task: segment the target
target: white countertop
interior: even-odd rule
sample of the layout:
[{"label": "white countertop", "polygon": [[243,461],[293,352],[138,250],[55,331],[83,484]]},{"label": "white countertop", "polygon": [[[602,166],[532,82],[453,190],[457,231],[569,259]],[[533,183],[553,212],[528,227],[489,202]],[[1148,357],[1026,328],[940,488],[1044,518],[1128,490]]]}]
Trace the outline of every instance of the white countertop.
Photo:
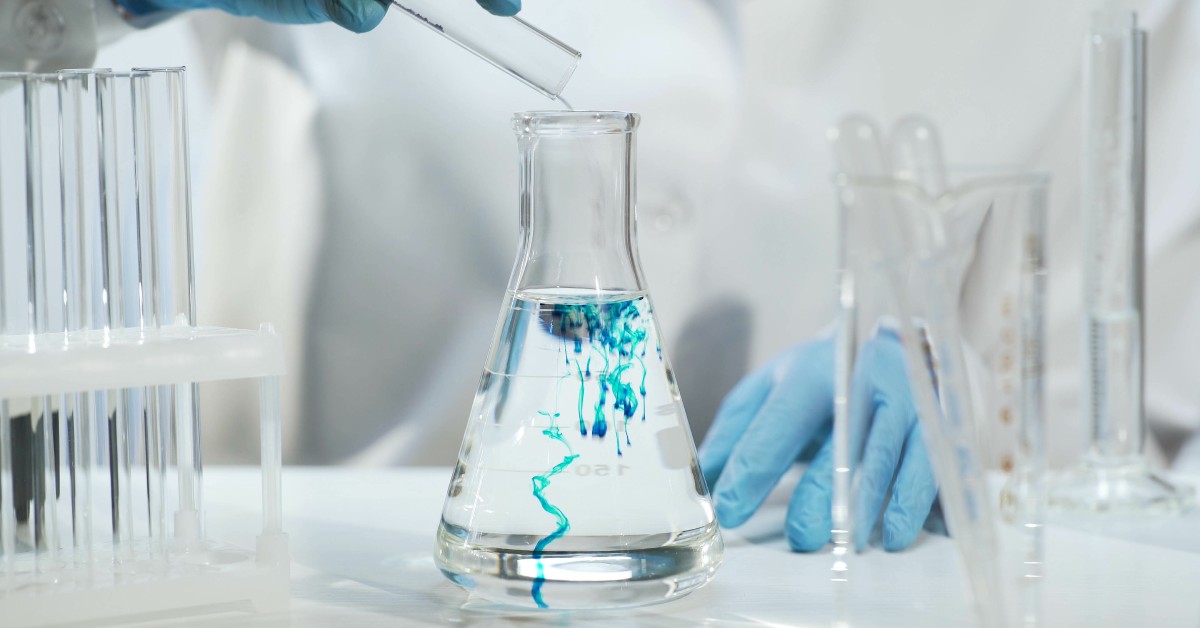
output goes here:
[{"label": "white countertop", "polygon": [[[337,468],[286,468],[284,474],[284,518],[293,556],[291,610],[286,614],[226,613],[185,620],[186,625],[353,626],[394,625],[525,626],[531,625],[676,626],[717,625],[828,626],[836,616],[828,553],[800,554],[790,552],[782,535],[783,516],[794,480],[784,483],[757,515],[741,529],[725,531],[725,560],[712,584],[676,602],[634,610],[594,613],[505,610],[474,600],[439,574],[430,555],[450,470],[441,468],[361,469]],[[1047,574],[1044,591],[1045,626],[1200,625],[1200,514],[1090,531],[1051,526],[1047,530]],[[948,538],[925,535],[909,551],[893,554],[874,549],[854,557],[852,573],[854,625],[920,626],[973,625],[964,576],[953,544]],[[258,472],[239,468],[207,468],[205,481],[208,536],[251,548],[260,522]]]}]

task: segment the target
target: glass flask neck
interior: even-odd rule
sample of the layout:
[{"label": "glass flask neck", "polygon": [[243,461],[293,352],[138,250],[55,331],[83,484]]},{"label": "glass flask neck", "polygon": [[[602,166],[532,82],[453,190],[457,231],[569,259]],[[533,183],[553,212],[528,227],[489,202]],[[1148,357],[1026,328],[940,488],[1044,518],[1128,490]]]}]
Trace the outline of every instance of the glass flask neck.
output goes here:
[{"label": "glass flask neck", "polygon": [[635,133],[638,115],[618,112],[539,112],[519,114],[513,119],[520,146],[520,249],[509,287],[515,292],[546,289],[618,292],[645,290],[637,254],[635,214],[636,185],[635,166]]}]

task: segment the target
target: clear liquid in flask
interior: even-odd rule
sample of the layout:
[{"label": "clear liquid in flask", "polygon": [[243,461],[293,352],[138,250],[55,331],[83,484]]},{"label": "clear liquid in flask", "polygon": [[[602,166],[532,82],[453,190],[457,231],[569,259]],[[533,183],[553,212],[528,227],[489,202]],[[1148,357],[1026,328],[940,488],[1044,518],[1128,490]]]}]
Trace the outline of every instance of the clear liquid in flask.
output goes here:
[{"label": "clear liquid in flask", "polygon": [[606,608],[654,603],[684,595],[709,581],[721,559],[722,543],[678,392],[660,341],[648,295],[644,292],[537,289],[507,293],[500,325],[476,396],[438,532],[436,561],[446,576],[483,598],[507,604],[556,608]]}]

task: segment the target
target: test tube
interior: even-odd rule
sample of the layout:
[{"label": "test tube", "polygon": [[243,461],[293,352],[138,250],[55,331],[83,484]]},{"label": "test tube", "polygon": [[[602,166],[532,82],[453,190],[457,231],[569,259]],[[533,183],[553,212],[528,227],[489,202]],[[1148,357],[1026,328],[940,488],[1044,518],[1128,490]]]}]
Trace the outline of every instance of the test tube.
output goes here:
[{"label": "test tube", "polygon": [[[21,321],[26,310],[26,297],[21,293],[27,283],[17,278],[26,258],[24,231],[20,221],[27,203],[25,125],[28,114],[25,105],[26,75],[15,73],[0,73],[0,334],[14,337],[27,331]],[[17,412],[8,399],[0,399],[0,549],[3,553],[3,568],[6,579],[14,575],[17,542],[16,493],[18,489],[20,466],[14,458],[15,416]]]},{"label": "test tube", "polygon": [[[32,264],[29,268],[31,316],[30,345],[33,350],[46,350],[48,341],[42,334],[65,331],[65,302],[61,274],[53,272],[58,264],[55,259],[56,241],[61,245],[61,214],[56,210],[60,203],[57,76],[34,74],[27,79],[26,104],[28,114],[26,135],[30,194],[26,220]],[[66,435],[60,432],[56,414],[66,411],[66,395],[44,395],[35,398],[31,415],[33,444],[32,457],[34,466],[31,517],[35,522],[34,529],[36,568],[37,573],[49,573],[58,567],[63,542],[59,501],[63,494],[60,447]]]},{"label": "test tube", "polygon": [[[66,332],[64,343],[71,344],[71,333],[93,329],[103,310],[97,272],[99,217],[95,210],[99,200],[99,120],[97,116],[95,74],[87,70],[61,71],[58,75],[58,107],[60,176],[61,196],[64,315]],[[75,547],[82,551],[75,557],[90,566],[93,561],[93,522],[98,506],[92,499],[93,456],[96,442],[94,409],[106,407],[102,394],[80,392],[67,395],[71,412],[66,415],[68,431],[71,439],[70,455],[73,502],[73,534]]]},{"label": "test tube", "polygon": [[[145,217],[149,217],[148,240],[156,245],[147,258],[154,270],[151,309],[158,324],[186,328],[195,325],[195,287],[185,83],[185,68],[135,68],[133,83],[140,119],[139,165],[145,169],[138,179],[142,186],[141,200],[146,206]],[[190,383],[159,387],[158,402],[165,433],[174,430],[174,455],[178,472],[179,504],[174,516],[175,539],[191,541],[201,537],[201,492],[202,471],[199,435],[198,385]]]},{"label": "test tube", "polygon": [[1086,370],[1083,400],[1090,438],[1082,467],[1057,480],[1049,495],[1049,505],[1056,510],[1130,514],[1179,511],[1191,506],[1194,490],[1176,486],[1152,473],[1143,454],[1146,430],[1143,399],[1143,286],[1144,244],[1145,33],[1137,27],[1136,13],[1101,9],[1093,13],[1090,35],[1086,43],[1083,195],[1084,255],[1084,362]]},{"label": "test tube", "polygon": [[195,273],[192,261],[193,244],[190,197],[189,157],[187,137],[187,116],[185,86],[185,67],[171,68],[134,68],[133,86],[140,109],[138,113],[144,129],[144,142],[138,146],[145,153],[141,162],[146,167],[143,200],[153,208],[146,214],[153,217],[150,240],[156,243],[155,274],[157,299],[152,308],[160,325],[172,325],[182,314],[188,325],[195,325]]},{"label": "test tube", "polygon": [[518,17],[498,17],[483,11],[473,0],[391,0],[399,10],[551,99],[557,101],[580,61],[581,53]]},{"label": "test tube", "polygon": [[[97,73],[97,114],[100,131],[100,216],[101,280],[106,315],[103,328],[106,339],[110,337],[113,330],[125,328],[134,311],[126,302],[137,290],[136,274],[130,269],[136,256],[128,253],[133,247],[123,235],[132,225],[130,215],[137,204],[131,166],[133,149],[130,76],[100,69]],[[123,559],[132,558],[135,524],[133,459],[135,455],[136,417],[140,416],[141,393],[132,389],[107,391],[110,474],[110,499],[112,511],[112,539]]]}]

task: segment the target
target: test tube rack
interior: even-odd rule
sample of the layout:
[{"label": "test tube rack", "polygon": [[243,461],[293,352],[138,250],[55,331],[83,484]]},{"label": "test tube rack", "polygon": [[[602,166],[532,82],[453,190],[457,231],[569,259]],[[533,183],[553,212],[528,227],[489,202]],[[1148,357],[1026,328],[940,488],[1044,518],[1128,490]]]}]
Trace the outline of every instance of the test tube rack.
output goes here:
[{"label": "test tube rack", "polygon": [[[259,611],[283,609],[288,601],[289,550],[281,519],[279,381],[284,369],[282,344],[268,324],[255,331],[197,326],[184,68],[148,68],[129,71],[71,70],[50,74],[0,73],[0,624],[55,624],[251,605]],[[205,529],[199,385],[238,379],[259,380],[263,524],[253,551],[208,538]]]}]

